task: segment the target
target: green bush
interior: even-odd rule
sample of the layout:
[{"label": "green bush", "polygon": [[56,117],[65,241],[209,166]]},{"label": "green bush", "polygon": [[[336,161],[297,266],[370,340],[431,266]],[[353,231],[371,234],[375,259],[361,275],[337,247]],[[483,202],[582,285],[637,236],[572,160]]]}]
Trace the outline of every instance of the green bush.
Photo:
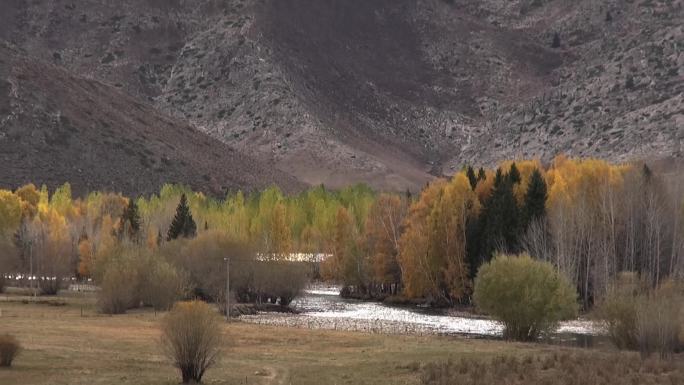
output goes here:
[{"label": "green bush", "polygon": [[490,263],[485,264],[480,268],[475,282],[474,299],[477,307],[503,323],[505,328],[504,336],[509,339],[528,341],[536,339],[541,335],[554,331],[560,321],[574,317],[577,312],[576,292],[567,280],[557,272],[550,263],[536,260],[525,254],[518,256],[497,255]]}]

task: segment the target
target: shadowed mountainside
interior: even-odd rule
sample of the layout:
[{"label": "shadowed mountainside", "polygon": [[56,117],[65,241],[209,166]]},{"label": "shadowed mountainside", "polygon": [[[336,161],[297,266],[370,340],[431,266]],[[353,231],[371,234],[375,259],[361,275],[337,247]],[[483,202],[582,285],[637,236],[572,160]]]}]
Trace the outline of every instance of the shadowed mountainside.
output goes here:
[{"label": "shadowed mountainside", "polygon": [[247,157],[179,120],[171,120],[161,115],[152,108],[105,84],[77,77],[58,67],[27,58],[13,48],[0,44],[0,114],[2,114],[0,138],[0,158],[5,166],[0,172],[3,186],[15,187],[28,182],[45,183],[51,188],[68,181],[78,196],[97,188],[129,194],[154,193],[165,183],[171,182],[188,184],[201,191],[221,195],[228,189],[252,189],[277,184],[288,190],[300,189],[302,185],[292,177]]}]

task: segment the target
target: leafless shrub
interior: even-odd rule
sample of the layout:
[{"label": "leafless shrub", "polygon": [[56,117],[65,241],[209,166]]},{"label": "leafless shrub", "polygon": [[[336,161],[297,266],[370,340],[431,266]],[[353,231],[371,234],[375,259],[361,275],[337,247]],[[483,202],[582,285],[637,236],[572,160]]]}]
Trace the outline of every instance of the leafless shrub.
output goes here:
[{"label": "leafless shrub", "polygon": [[598,305],[595,314],[599,320],[605,324],[609,336],[614,345],[620,349],[636,349],[638,345],[637,338],[637,307],[638,297],[642,295],[646,289],[646,284],[634,273],[621,273],[612,284],[607,295]]},{"label": "leafless shrub", "polygon": [[101,289],[98,294],[98,306],[101,312],[107,314],[121,314],[126,312],[133,304],[135,297],[136,281],[137,276],[130,266],[125,266],[121,264],[113,264],[105,271]]},{"label": "leafless shrub", "polygon": [[185,291],[185,286],[183,278],[174,267],[157,255],[149,255],[142,258],[137,264],[137,273],[139,281],[137,289],[139,297],[144,304],[154,307],[157,310],[167,310],[171,308],[176,300],[180,298]]},{"label": "leafless shrub", "polygon": [[21,346],[17,339],[14,336],[7,334],[3,335],[0,335],[0,367],[10,367],[15,358],[17,357],[21,350]]},{"label": "leafless shrub", "polygon": [[676,288],[676,285],[669,283],[650,295],[642,297],[637,306],[636,323],[638,349],[644,357],[656,353],[662,358],[669,358],[675,350],[679,348],[679,336],[682,329],[680,314],[682,310],[683,298]]},{"label": "leafless shrub", "polygon": [[681,346],[679,339],[683,329],[681,319],[684,300],[679,285],[673,282],[667,282],[657,289],[649,290],[645,282],[632,273],[623,273],[613,285],[608,295],[599,305],[596,312],[597,317],[605,322],[611,340],[619,349],[626,349],[639,350],[644,358],[656,352],[663,358],[671,356],[673,352]]},{"label": "leafless shrub", "polygon": [[213,365],[219,353],[219,348],[221,344],[220,322],[216,313],[206,303],[198,301],[177,303],[162,322],[162,343],[166,353],[180,371],[183,383],[188,383],[192,381],[200,382],[207,369]]}]

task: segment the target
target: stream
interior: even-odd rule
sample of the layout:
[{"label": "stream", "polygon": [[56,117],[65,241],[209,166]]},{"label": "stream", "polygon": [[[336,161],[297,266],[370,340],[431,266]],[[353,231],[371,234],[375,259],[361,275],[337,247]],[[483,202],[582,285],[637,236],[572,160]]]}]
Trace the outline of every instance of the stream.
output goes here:
[{"label": "stream", "polygon": [[[260,313],[256,315],[240,317],[242,321],[267,325],[369,332],[374,333],[424,335],[432,334],[441,335],[457,335],[478,338],[501,338],[503,327],[499,322],[475,315],[453,314],[417,307],[401,307],[385,305],[379,302],[372,302],[340,298],[339,288],[316,286],[306,290],[291,304],[300,314],[286,314]],[[590,347],[606,340],[601,329],[591,321],[579,319],[562,322],[551,342],[567,345]]]}]

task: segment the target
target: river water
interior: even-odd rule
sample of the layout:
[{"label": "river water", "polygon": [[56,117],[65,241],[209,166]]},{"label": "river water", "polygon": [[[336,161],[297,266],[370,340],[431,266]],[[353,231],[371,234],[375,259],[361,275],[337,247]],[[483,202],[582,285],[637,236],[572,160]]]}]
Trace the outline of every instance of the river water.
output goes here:
[{"label": "river water", "polygon": [[[388,306],[381,303],[344,299],[339,296],[339,287],[310,287],[290,305],[298,310],[300,314],[275,314],[265,313],[254,316],[242,316],[243,321],[264,324],[299,327],[376,332],[385,333],[459,335],[494,338],[501,337],[503,329],[501,323],[485,318],[460,314],[453,315],[435,312],[417,307],[402,307]],[[556,340],[570,340],[572,345],[593,345],[596,336],[602,335],[601,328],[590,321],[578,319],[561,323],[556,335]]]}]

